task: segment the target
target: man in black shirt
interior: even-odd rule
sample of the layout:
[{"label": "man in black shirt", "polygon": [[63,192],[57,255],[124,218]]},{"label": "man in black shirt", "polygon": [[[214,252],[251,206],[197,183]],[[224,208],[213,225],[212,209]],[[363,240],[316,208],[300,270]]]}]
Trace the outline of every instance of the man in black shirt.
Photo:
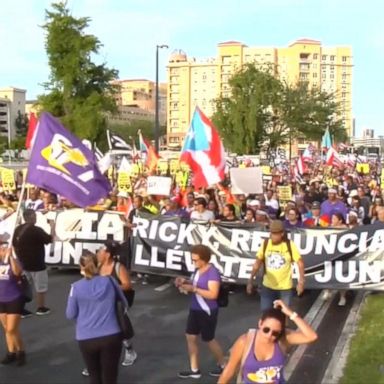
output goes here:
[{"label": "man in black shirt", "polygon": [[33,283],[36,293],[37,308],[36,313],[38,315],[45,315],[50,313],[50,309],[45,306],[45,295],[48,289],[48,276],[45,263],[45,245],[52,242],[52,236],[48,234],[41,228],[35,225],[36,223],[36,212],[30,208],[24,211],[23,215],[25,223],[18,226],[15,230],[13,241],[13,246],[16,254],[29,278]]}]

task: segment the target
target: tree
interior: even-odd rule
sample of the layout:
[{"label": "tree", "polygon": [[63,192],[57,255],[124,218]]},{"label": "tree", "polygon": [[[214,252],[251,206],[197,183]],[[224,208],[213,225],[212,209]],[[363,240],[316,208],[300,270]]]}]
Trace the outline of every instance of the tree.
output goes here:
[{"label": "tree", "polygon": [[19,112],[18,110],[18,114],[15,120],[16,130],[17,135],[25,136],[27,132],[29,123],[29,119],[27,114],[21,114],[20,110]]},{"label": "tree", "polygon": [[273,114],[273,107],[276,101],[276,97],[281,89],[281,84],[273,75],[273,68],[268,67],[263,70],[258,69],[255,65],[247,64],[228,81],[231,92],[231,97],[221,97],[216,100],[216,111],[213,117],[213,121],[217,127],[224,142],[224,146],[234,152],[247,154],[258,153],[263,143],[267,128],[271,126]]},{"label": "tree", "polygon": [[46,22],[43,27],[47,34],[45,44],[50,70],[49,80],[43,84],[47,93],[38,97],[38,103],[43,111],[48,111],[60,119],[66,127],[72,131],[76,136],[94,141],[100,141],[105,134],[107,112],[115,113],[117,109],[114,98],[117,88],[111,81],[117,78],[118,72],[114,69],[109,69],[105,63],[95,64],[90,57],[97,55],[102,45],[96,36],[85,33],[91,19],[87,17],[76,18],[72,16],[65,2],[52,3],[52,10],[46,10]]},{"label": "tree", "polygon": [[231,97],[221,97],[216,100],[216,111],[213,120],[223,138],[225,147],[234,152],[245,154],[259,153],[261,147],[265,150],[274,149],[296,138],[303,137],[309,140],[320,140],[327,127],[336,139],[345,139],[345,131],[340,120],[337,119],[339,106],[335,101],[334,95],[309,87],[305,82],[292,85],[282,82],[277,78],[273,67],[261,67],[256,64],[247,64],[229,80]]}]

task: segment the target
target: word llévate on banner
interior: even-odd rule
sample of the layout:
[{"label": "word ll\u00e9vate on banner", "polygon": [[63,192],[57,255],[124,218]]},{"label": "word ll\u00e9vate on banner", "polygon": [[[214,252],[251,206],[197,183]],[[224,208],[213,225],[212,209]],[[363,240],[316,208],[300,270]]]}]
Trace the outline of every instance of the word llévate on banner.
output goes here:
[{"label": "word ll\u00e9vate on banner", "polygon": [[[137,226],[133,229],[132,256],[132,269],[139,272],[168,275],[173,276],[192,272],[194,268],[191,260],[190,247],[195,244],[204,244],[210,247],[213,252],[211,261],[228,280],[241,284],[245,283],[250,275],[257,251],[269,233],[254,226],[237,226],[233,224],[210,225],[193,222],[184,222],[178,218],[157,217],[152,219],[138,217],[134,219]],[[318,229],[298,230],[291,232],[289,236],[297,246],[305,264],[306,278],[306,288],[361,289],[384,290],[384,223],[373,224],[349,230],[336,230]],[[293,279],[298,277],[297,266],[293,267]]]}]

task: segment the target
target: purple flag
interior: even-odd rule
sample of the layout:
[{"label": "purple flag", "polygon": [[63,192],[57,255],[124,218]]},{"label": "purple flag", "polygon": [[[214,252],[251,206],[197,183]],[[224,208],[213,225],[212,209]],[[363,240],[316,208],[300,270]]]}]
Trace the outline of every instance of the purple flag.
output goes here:
[{"label": "purple flag", "polygon": [[101,174],[98,168],[95,156],[82,142],[67,130],[58,120],[48,113],[44,112],[40,118],[37,132],[30,159],[26,181],[54,193],[65,197],[79,207],[84,207],[96,204],[100,198],[105,197],[111,189],[108,179]]}]

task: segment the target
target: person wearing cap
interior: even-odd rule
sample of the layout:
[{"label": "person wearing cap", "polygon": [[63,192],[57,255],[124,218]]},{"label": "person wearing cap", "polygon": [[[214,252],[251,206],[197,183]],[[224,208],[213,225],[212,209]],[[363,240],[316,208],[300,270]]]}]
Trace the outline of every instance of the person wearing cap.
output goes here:
[{"label": "person wearing cap", "polygon": [[329,188],[328,191],[328,199],[324,201],[321,205],[321,210],[320,214],[323,215],[327,215],[330,219],[334,212],[339,212],[344,216],[342,217],[346,218],[347,212],[347,208],[344,202],[341,201],[337,199],[337,190],[333,188]]},{"label": "person wearing cap", "polygon": [[320,209],[321,203],[315,200],[312,204],[310,213],[306,219],[304,221],[304,227],[310,228],[317,227],[321,227],[321,222]]},{"label": "person wearing cap", "polygon": [[4,358],[0,360],[0,364],[4,365],[14,363],[19,366],[24,365],[26,360],[23,342],[20,333],[20,320],[24,305],[24,299],[18,284],[18,280],[21,276],[22,270],[21,266],[17,260],[11,255],[11,250],[4,238],[0,238],[0,320],[5,333],[5,338],[7,346],[7,352]]},{"label": "person wearing cap", "polygon": [[291,303],[293,294],[292,267],[293,263],[297,263],[299,274],[299,280],[296,288],[298,296],[302,294],[304,290],[304,264],[297,248],[294,243],[286,238],[286,236],[283,223],[279,220],[273,220],[270,225],[270,238],[265,240],[261,245],[257,253],[256,258],[247,287],[247,294],[253,293],[253,285],[254,279],[262,265],[264,266],[264,273],[260,295],[261,299],[261,310],[263,311],[273,307],[274,300],[282,299],[288,306]]}]

